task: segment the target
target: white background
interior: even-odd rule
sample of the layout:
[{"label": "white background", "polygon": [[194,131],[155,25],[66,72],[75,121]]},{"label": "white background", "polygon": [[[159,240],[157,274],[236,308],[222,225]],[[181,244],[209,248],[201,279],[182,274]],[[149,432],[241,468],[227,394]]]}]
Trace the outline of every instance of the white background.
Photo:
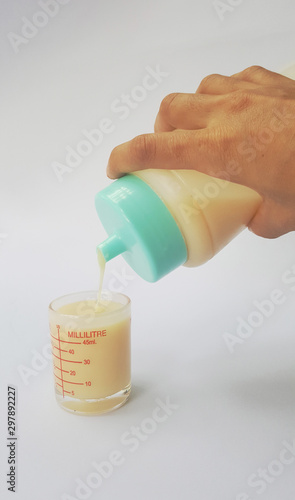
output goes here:
[{"label": "white background", "polygon": [[[137,134],[152,131],[154,119],[162,98],[170,92],[194,92],[203,77],[211,73],[232,74],[256,63],[276,72],[295,62],[294,1],[223,0],[230,7],[220,16],[211,0],[94,1],[90,0],[64,2],[49,19],[36,13],[45,11],[33,0],[1,0],[1,195],[0,200],[1,334],[1,439],[0,443],[1,497],[6,500],[14,495],[7,491],[7,385],[16,385],[18,396],[17,492],[13,497],[23,500],[115,499],[216,500],[295,499],[295,457],[285,448],[295,441],[295,365],[294,284],[285,281],[295,275],[294,232],[270,242],[245,231],[211,261],[196,269],[180,268],[153,285],[142,281],[119,256],[107,265],[105,286],[125,292],[132,299],[132,397],[123,408],[103,416],[86,418],[66,413],[55,404],[49,345],[47,307],[51,299],[70,292],[98,288],[98,272],[94,247],[106,236],[94,208],[94,194],[109,184],[105,171],[108,157],[113,147]],[[97,129],[102,118],[111,120],[113,130],[60,181],[51,165],[65,162],[67,146],[76,150],[85,130]],[[224,333],[236,335],[240,317],[246,321],[257,308],[253,302],[267,300],[276,288],[282,291],[283,303],[275,306],[246,339],[229,350]],[[149,66],[167,74],[124,118],[112,109],[113,103],[140,86]],[[96,489],[91,481],[96,465],[107,461],[114,450],[121,452],[121,461]],[[150,419],[159,399],[176,405],[164,422],[152,425]],[[44,25],[15,45],[7,35],[11,32],[21,36],[28,19]],[[141,428],[142,436],[128,445],[121,438],[135,426]],[[77,491],[82,480],[89,488]],[[256,482],[263,469],[269,474]]]}]

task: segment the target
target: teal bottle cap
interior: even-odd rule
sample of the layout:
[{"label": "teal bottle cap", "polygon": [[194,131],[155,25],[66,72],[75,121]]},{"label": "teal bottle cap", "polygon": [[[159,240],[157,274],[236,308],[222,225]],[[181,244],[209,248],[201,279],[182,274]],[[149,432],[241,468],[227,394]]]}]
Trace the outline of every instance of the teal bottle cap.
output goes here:
[{"label": "teal bottle cap", "polygon": [[115,181],[96,195],[95,204],[98,215],[109,237],[98,246],[107,261],[120,254],[139,276],[147,281],[153,282],[158,280],[179,266],[185,263],[187,259],[187,251],[185,242],[177,224],[166,206],[157,194],[143,181],[135,175],[129,174]]}]

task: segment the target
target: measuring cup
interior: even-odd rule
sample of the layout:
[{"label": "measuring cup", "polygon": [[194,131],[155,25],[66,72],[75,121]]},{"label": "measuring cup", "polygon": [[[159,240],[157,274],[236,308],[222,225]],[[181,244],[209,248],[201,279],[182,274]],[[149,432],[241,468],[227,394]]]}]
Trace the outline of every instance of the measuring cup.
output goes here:
[{"label": "measuring cup", "polygon": [[86,415],[104,413],[119,407],[125,403],[129,396],[131,388],[130,343],[130,312],[131,308],[130,299],[125,295],[103,290],[99,304],[97,304],[97,291],[89,291],[70,294],[53,300],[49,306],[49,320],[52,349],[56,399],[60,406],[68,411]]}]

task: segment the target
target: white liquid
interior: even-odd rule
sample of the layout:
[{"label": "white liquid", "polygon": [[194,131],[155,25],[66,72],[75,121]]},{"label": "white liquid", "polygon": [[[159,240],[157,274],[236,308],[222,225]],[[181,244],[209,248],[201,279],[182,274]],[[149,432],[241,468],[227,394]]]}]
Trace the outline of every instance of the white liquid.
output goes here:
[{"label": "white liquid", "polygon": [[97,250],[97,257],[99,268],[99,285],[97,299],[96,306],[95,308],[96,312],[101,312],[105,310],[106,304],[105,305],[103,300],[102,302],[101,295],[103,285],[103,281],[105,272],[105,268],[106,262],[104,257],[102,253],[98,248]]},{"label": "white liquid", "polygon": [[147,183],[163,201],[176,221],[186,243],[188,254],[188,259],[184,265],[190,267],[197,266],[209,260],[243,229],[247,226],[261,203],[262,199],[258,193],[247,187],[234,183],[212,177],[194,170],[158,170],[147,169],[133,173]]},{"label": "white liquid", "polygon": [[130,386],[130,312],[123,307],[121,303],[113,301],[105,301],[104,311],[97,311],[95,300],[84,300],[63,305],[58,310],[56,315],[63,314],[58,319],[58,328],[55,321],[51,323],[52,342],[54,357],[56,391],[60,394],[82,400],[79,406],[79,411],[87,412],[87,400],[83,406],[83,400],[98,399],[110,396]]}]

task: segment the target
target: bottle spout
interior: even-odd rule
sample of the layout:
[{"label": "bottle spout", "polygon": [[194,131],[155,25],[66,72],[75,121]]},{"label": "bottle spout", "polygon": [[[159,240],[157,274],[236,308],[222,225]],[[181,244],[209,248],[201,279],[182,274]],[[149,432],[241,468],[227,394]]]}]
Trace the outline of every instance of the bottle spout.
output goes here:
[{"label": "bottle spout", "polygon": [[106,262],[112,259],[127,250],[126,246],[122,240],[118,235],[114,234],[113,234],[97,246],[97,250],[100,250],[104,257]]}]

